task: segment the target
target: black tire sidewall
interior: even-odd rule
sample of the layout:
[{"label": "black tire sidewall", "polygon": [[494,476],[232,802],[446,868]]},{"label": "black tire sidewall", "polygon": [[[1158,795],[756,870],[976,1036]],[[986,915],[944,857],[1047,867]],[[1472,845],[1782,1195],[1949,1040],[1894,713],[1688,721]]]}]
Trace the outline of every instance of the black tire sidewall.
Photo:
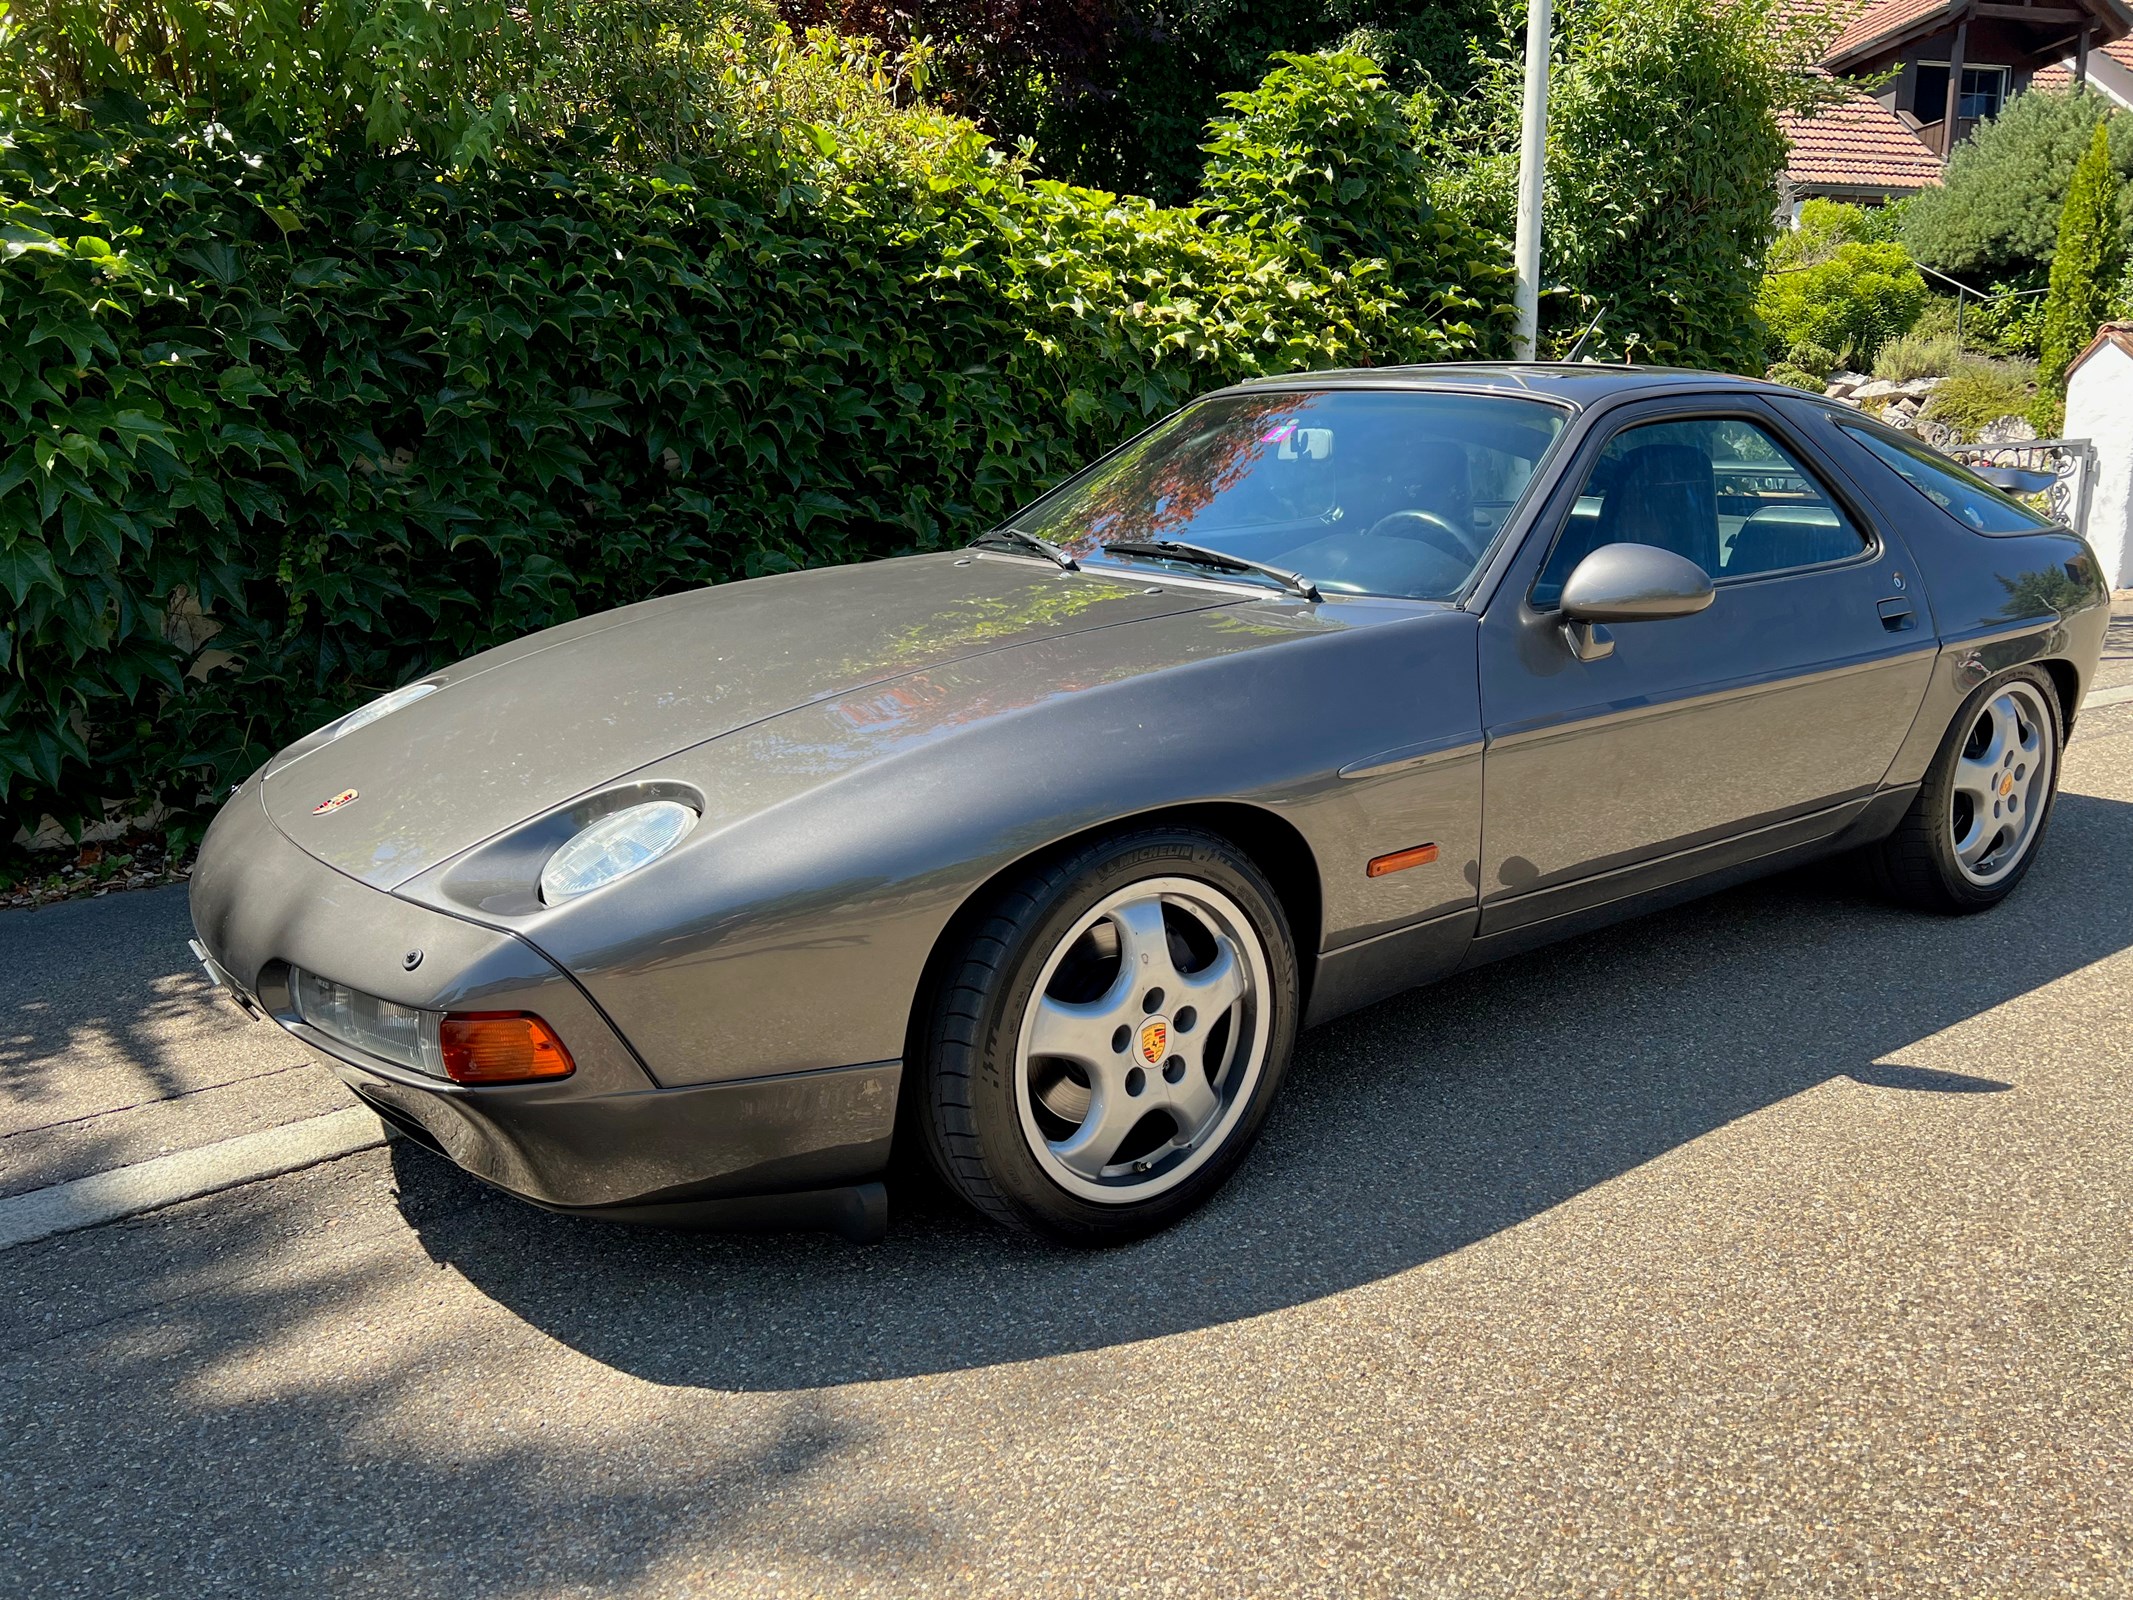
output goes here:
[{"label": "black tire sidewall", "polygon": [[[1002,978],[981,999],[979,1049],[970,1077],[971,1106],[983,1167],[1001,1199],[1028,1225],[1043,1233],[1084,1242],[1130,1239],[1162,1227],[1197,1207],[1226,1180],[1254,1142],[1271,1108],[1286,1070],[1298,1024],[1299,983],[1293,941],[1277,895],[1249,859],[1220,837],[1185,828],[1142,830],[1103,842],[1072,858],[1021,924],[999,971]],[[1265,950],[1269,978],[1267,1055],[1250,1100],[1213,1155],[1178,1186],[1143,1201],[1106,1205],[1073,1194],[1051,1178],[1029,1147],[1021,1122],[1016,1075],[1020,1028],[1043,964],[1076,922],[1103,898],[1142,880],[1178,876],[1204,882],[1231,898],[1250,920]]]}]

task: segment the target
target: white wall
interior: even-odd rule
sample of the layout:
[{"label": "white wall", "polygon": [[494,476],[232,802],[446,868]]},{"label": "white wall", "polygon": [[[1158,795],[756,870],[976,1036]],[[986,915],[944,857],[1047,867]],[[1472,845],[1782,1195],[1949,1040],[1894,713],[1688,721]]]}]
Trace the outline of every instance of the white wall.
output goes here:
[{"label": "white wall", "polygon": [[2133,70],[2093,47],[2088,56],[2088,72],[2091,85],[2121,105],[2133,107]]},{"label": "white wall", "polygon": [[2109,342],[2073,372],[2068,391],[2065,437],[2090,439],[2097,452],[2096,475],[2090,501],[2086,534],[2113,589],[2133,588],[2133,355]]}]

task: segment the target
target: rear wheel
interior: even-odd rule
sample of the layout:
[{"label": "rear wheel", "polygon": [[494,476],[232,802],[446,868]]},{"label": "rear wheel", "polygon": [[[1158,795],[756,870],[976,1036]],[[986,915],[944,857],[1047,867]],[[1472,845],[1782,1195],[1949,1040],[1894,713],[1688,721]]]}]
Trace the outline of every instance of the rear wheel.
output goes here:
[{"label": "rear wheel", "polygon": [[1000,896],[953,959],[934,1005],[926,1049],[923,1136],[941,1174],[981,1212],[1009,1226],[1084,1245],[1121,1241],[1163,1227],[1200,1204],[1232,1171],[1260,1129],[1285,1069],[1296,1029],[1297,962],[1278,900],[1254,865],[1227,840],[1198,830],[1156,827],[1099,841],[1024,879]]},{"label": "rear wheel", "polygon": [[1894,834],[1877,846],[1872,857],[1879,883],[1897,899],[1924,909],[1959,913],[1986,909],[2004,899],[2026,874],[2040,847],[2056,793],[2062,737],[2056,689],[2039,670],[2024,667],[1975,691],[1954,720],[1909,812]]}]

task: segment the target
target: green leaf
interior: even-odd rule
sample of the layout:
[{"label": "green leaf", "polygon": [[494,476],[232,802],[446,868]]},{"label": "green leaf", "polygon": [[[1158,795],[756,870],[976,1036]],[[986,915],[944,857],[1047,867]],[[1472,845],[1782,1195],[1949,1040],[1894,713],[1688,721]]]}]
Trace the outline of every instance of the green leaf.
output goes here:
[{"label": "green leaf", "polygon": [[0,590],[4,590],[18,608],[25,604],[31,591],[40,585],[64,596],[66,589],[54,567],[49,552],[39,545],[31,544],[0,546]]}]

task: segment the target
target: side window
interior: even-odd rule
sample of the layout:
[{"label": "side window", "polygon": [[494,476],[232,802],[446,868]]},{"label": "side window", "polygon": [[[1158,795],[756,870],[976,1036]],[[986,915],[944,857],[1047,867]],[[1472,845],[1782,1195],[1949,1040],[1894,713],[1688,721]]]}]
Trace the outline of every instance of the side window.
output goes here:
[{"label": "side window", "polygon": [[1845,434],[1863,446],[1926,497],[1974,530],[1986,534],[2025,534],[2057,528],[2051,520],[2029,509],[1956,463],[1922,445],[1898,444],[1866,431],[1839,424]]},{"label": "side window", "polygon": [[1817,480],[1758,424],[1735,417],[1639,424],[1616,434],[1595,464],[1533,592],[1534,604],[1553,606],[1569,573],[1586,555],[1608,543],[1631,542],[1660,546],[1698,563],[1717,581],[1846,560],[1862,553],[1868,542]]}]

